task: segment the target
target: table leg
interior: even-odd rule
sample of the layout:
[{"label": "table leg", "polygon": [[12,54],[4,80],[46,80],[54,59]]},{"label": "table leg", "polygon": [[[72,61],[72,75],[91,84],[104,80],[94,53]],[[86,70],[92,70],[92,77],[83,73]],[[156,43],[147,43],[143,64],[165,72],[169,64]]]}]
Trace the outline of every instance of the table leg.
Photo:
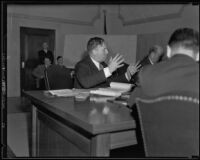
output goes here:
[{"label": "table leg", "polygon": [[36,148],[37,150],[36,146],[37,140],[36,142],[37,136],[37,110],[35,106],[33,104],[32,106],[32,152],[31,153],[32,157],[36,157]]},{"label": "table leg", "polygon": [[110,154],[110,134],[101,134],[103,135],[98,135],[92,138],[91,145],[91,156],[95,156],[93,157],[100,156],[109,156]]}]

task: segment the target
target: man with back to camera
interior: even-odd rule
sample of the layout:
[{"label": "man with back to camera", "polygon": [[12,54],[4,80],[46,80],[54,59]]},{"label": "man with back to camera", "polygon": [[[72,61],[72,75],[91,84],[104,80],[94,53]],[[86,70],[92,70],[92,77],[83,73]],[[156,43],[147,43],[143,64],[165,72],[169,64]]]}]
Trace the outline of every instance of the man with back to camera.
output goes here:
[{"label": "man with back to camera", "polygon": [[175,31],[171,36],[168,43],[167,50],[167,56],[169,59],[161,62],[152,66],[144,67],[139,74],[140,87],[136,88],[132,93],[128,103],[131,107],[135,102],[135,98],[138,97],[146,98],[151,97],[156,97],[164,94],[178,92],[187,92],[196,97],[199,98],[199,63],[196,62],[199,60],[199,33],[191,28],[180,28]]},{"label": "man with back to camera", "polygon": [[132,75],[136,72],[138,67],[140,66],[136,67],[133,65],[127,66],[126,71],[125,73],[118,72],[118,68],[119,69],[124,66],[124,60],[122,56],[118,54],[113,58],[111,57],[108,65],[104,62],[107,57],[108,53],[108,50],[104,40],[102,38],[98,37],[92,37],[88,42],[87,47],[88,55],[83,59],[76,64],[75,69],[75,77],[74,88],[90,88],[105,87],[109,87],[110,82],[119,82],[128,83]]},{"label": "man with back to camera", "polygon": [[48,51],[48,46],[47,42],[44,42],[42,45],[42,51],[41,49],[38,53],[39,64],[44,64],[44,58],[46,57],[50,59],[52,65],[54,62],[54,58],[53,54],[49,49]]}]

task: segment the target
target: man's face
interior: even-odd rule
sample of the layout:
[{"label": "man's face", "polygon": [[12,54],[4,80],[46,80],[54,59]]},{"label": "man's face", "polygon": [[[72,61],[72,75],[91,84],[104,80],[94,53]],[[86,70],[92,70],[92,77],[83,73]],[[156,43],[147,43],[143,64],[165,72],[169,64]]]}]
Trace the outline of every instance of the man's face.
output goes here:
[{"label": "man's face", "polygon": [[63,65],[63,59],[61,58],[58,59],[58,64],[61,65]]},{"label": "man's face", "polygon": [[47,43],[43,43],[43,49],[47,49],[48,48],[48,44]]},{"label": "man's face", "polygon": [[153,63],[157,63],[159,59],[163,53],[163,49],[162,48],[158,46],[157,49],[157,51],[151,52],[150,57],[150,58]]},{"label": "man's face", "polygon": [[52,62],[48,59],[50,58],[45,58],[44,61],[45,66],[49,66],[51,63]]},{"label": "man's face", "polygon": [[105,43],[101,44],[103,45],[99,45],[93,50],[93,54],[96,61],[101,62],[105,61],[107,57],[108,53],[108,51],[107,47]]}]

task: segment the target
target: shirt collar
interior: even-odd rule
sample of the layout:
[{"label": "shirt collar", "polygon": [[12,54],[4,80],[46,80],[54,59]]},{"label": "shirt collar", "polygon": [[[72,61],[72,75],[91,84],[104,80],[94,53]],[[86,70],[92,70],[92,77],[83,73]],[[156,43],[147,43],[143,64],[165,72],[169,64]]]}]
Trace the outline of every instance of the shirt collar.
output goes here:
[{"label": "shirt collar", "polygon": [[150,58],[148,57],[149,60],[152,65],[154,64]]},{"label": "shirt collar", "polygon": [[99,66],[100,63],[95,60],[90,56],[90,57],[92,61],[98,69],[100,69]]}]

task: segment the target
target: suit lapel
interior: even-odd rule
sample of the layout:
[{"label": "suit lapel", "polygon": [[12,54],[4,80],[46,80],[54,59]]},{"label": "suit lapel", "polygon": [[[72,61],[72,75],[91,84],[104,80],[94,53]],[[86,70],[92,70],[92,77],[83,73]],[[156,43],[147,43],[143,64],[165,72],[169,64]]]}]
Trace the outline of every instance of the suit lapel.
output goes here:
[{"label": "suit lapel", "polygon": [[90,65],[90,69],[91,71],[95,71],[95,72],[99,71],[95,64],[93,63],[89,55],[88,57],[87,55],[86,59],[89,65]]}]

